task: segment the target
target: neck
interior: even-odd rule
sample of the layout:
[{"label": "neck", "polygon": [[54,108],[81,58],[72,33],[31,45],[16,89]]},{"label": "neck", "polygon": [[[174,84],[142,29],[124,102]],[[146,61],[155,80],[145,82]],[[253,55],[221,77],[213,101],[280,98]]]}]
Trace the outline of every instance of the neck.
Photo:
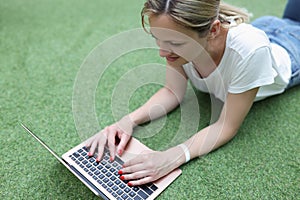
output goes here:
[{"label": "neck", "polygon": [[226,40],[228,31],[228,29],[226,29],[222,28],[220,34],[216,37],[208,40],[207,44],[205,48],[206,51],[202,51],[204,52],[196,58],[193,62],[200,76],[204,78],[207,77],[217,68],[221,61],[224,54],[226,44]]}]

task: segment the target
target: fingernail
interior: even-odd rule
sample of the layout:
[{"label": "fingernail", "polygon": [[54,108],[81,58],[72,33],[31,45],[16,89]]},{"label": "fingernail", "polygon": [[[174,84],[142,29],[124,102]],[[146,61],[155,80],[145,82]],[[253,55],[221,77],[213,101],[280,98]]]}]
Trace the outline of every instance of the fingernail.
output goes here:
[{"label": "fingernail", "polygon": [[126,178],[123,176],[121,176],[120,179],[123,180]]},{"label": "fingernail", "polygon": [[96,161],[98,163],[101,161],[97,158]]},{"label": "fingernail", "polygon": [[118,173],[120,175],[124,174],[123,173],[122,170],[119,170]]},{"label": "fingernail", "polygon": [[119,155],[122,155],[123,151],[120,149],[118,152]]},{"label": "fingernail", "polygon": [[88,152],[88,156],[90,156],[91,158],[92,154],[91,152],[90,152]]},{"label": "fingernail", "polygon": [[129,183],[127,184],[130,188],[131,187],[133,186],[131,182],[127,182]]},{"label": "fingernail", "polygon": [[114,160],[112,156],[110,158],[110,162],[114,162],[112,161]]}]

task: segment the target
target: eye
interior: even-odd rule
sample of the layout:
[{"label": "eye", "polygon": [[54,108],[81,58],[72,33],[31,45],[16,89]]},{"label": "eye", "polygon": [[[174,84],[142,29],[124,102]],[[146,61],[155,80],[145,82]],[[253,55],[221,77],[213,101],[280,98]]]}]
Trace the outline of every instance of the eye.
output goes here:
[{"label": "eye", "polygon": [[184,45],[184,43],[172,42],[168,43],[173,46],[178,46],[176,47]]}]

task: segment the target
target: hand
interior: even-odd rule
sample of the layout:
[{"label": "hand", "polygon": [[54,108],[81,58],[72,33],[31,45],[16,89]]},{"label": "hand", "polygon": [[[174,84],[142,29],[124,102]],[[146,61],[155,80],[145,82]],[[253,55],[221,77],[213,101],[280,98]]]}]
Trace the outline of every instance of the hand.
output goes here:
[{"label": "hand", "polygon": [[168,151],[160,152],[159,151],[151,152],[147,151],[128,161],[124,163],[123,168],[118,173],[123,176],[119,177],[123,180],[127,180],[129,186],[134,186],[146,184],[154,181],[166,175],[172,171],[180,165],[179,158],[174,155],[171,150],[166,150]]},{"label": "hand", "polygon": [[98,163],[101,159],[104,151],[104,147],[107,145],[109,149],[110,155],[110,160],[113,161],[115,157],[116,151],[115,153],[116,147],[116,139],[119,140],[119,144],[117,146],[117,152],[120,157],[122,155],[127,144],[131,137],[133,130],[134,125],[129,119],[129,117],[123,117],[121,120],[105,128],[101,131],[88,140],[86,144],[86,147],[90,148],[88,156],[89,155],[90,156],[94,155],[96,148],[98,148],[98,155],[96,159]]}]

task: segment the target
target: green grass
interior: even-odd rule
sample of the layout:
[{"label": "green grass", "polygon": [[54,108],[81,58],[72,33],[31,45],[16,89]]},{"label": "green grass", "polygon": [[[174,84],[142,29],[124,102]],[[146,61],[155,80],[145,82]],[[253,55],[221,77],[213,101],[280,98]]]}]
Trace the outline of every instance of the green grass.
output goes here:
[{"label": "green grass", "polygon": [[[96,199],[98,198],[61,165],[20,127],[20,122],[24,122],[60,155],[81,141],[75,126],[72,110],[72,99],[74,83],[82,62],[91,50],[106,39],[120,32],[140,27],[139,14],[143,1],[105,0],[97,1],[29,0],[12,0],[8,1],[0,0],[0,137],[1,155],[0,170],[0,199]],[[287,91],[282,95],[270,98],[255,104],[235,138],[223,147],[202,158],[196,159],[181,167],[184,173],[164,192],[160,195],[158,199],[294,199],[299,198],[300,181],[299,177],[300,155],[299,125],[300,99],[299,86]],[[113,63],[99,82],[95,95],[96,102],[95,106],[100,128],[115,121],[110,108],[112,93],[114,86],[123,74],[134,67],[146,63],[163,63],[154,50],[139,50],[122,56]],[[157,149],[167,147],[170,138],[177,131],[180,120],[180,111],[178,108],[167,117],[165,127],[153,137],[140,139],[151,148]],[[267,14],[280,16],[285,4],[284,0],[273,1],[269,0],[262,1],[256,0],[247,2],[235,0],[227,1],[245,7],[254,14],[254,18]],[[130,101],[129,108],[133,109],[142,103],[159,87],[155,84],[150,84],[136,90]],[[210,118],[209,95],[197,93],[201,113],[200,128],[208,123]]]}]

